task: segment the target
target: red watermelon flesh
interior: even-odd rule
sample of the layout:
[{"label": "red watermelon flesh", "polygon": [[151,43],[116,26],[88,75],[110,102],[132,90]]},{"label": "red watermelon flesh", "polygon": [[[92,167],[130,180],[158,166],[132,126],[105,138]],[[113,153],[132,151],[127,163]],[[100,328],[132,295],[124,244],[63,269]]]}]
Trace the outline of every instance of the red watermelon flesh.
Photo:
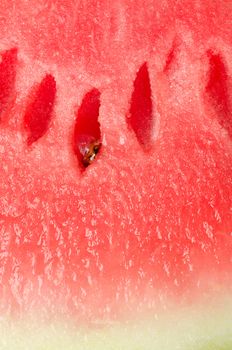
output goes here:
[{"label": "red watermelon flesh", "polygon": [[[232,243],[231,239],[232,159],[231,29],[232,7],[227,1],[214,1],[201,3],[197,1],[101,1],[28,1],[16,2],[2,1],[0,5],[1,51],[0,76],[1,87],[0,98],[0,151],[2,160],[0,190],[1,227],[0,240],[0,297],[1,313],[4,317],[54,319],[62,322],[67,319],[82,324],[93,324],[163,313],[165,308],[172,314],[170,310],[213,300],[223,304],[231,291]],[[82,161],[83,151],[95,140],[102,144],[91,165],[84,169]]]}]

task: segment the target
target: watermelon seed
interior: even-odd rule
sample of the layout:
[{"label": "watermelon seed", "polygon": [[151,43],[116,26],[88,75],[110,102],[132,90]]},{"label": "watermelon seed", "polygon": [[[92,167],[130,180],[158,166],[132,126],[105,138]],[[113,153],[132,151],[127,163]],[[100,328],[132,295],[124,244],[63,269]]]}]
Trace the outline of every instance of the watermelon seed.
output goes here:
[{"label": "watermelon seed", "polygon": [[78,111],[74,131],[74,138],[73,142],[74,146],[74,152],[78,159],[81,169],[84,169],[90,165],[95,159],[101,147],[101,137],[100,124],[98,120],[99,116],[100,102],[100,92],[94,88],[85,95],[82,101],[82,103]]},{"label": "watermelon seed", "polygon": [[145,148],[149,148],[151,141],[151,137],[153,118],[153,112],[151,94],[151,90],[149,74],[148,69],[146,61],[140,68],[136,76],[134,83],[134,89],[132,93],[129,113],[127,117],[127,121],[129,128],[133,130],[136,136],[139,143]]}]

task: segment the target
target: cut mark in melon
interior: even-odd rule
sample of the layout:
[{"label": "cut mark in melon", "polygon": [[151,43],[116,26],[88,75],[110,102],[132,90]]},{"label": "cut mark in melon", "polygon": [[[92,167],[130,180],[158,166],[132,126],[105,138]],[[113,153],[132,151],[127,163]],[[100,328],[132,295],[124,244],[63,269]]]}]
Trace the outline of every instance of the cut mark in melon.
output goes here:
[{"label": "cut mark in melon", "polygon": [[101,147],[101,135],[100,124],[98,120],[99,116],[100,102],[100,91],[94,88],[86,94],[83,99],[80,107],[78,111],[74,131],[74,152],[76,155],[80,164],[81,168],[84,169],[90,165],[94,160]]},{"label": "cut mark in melon", "polygon": [[208,81],[205,90],[209,100],[216,112],[218,120],[222,127],[226,129],[230,137],[232,137],[232,115],[231,117],[232,112],[231,103],[229,93],[229,85],[228,81],[229,79],[226,67],[221,56],[219,54],[215,54],[210,51],[208,53],[209,62]]},{"label": "cut mark in melon", "polygon": [[153,112],[151,94],[151,88],[149,74],[148,69],[146,61],[140,68],[136,76],[134,83],[134,89],[132,93],[129,113],[127,119],[128,125],[134,132],[136,136],[138,141],[143,147],[147,148],[150,146],[151,140],[152,129],[153,121]]},{"label": "cut mark in melon", "polygon": [[11,103],[14,93],[16,76],[17,56],[17,50],[18,49],[14,48],[3,52],[0,56],[0,83],[1,87],[0,92],[0,116],[1,118],[3,112],[8,108]]},{"label": "cut mark in melon", "polygon": [[175,54],[175,50],[174,46],[173,46],[168,55],[166,61],[164,69],[164,73],[165,72],[169,70],[172,63],[174,59]]},{"label": "cut mark in melon", "polygon": [[176,60],[176,56],[177,56],[180,44],[178,38],[174,38],[176,39],[174,40],[171,48],[169,52],[168,53],[164,67],[163,71],[166,73],[168,73],[172,67]]},{"label": "cut mark in melon", "polygon": [[29,146],[43,136],[47,131],[51,120],[54,104],[56,92],[56,83],[54,78],[51,74],[47,74],[42,80],[39,85],[36,89],[35,93],[33,96],[32,100],[27,107],[24,117],[24,125],[27,130],[29,135],[27,141]]}]

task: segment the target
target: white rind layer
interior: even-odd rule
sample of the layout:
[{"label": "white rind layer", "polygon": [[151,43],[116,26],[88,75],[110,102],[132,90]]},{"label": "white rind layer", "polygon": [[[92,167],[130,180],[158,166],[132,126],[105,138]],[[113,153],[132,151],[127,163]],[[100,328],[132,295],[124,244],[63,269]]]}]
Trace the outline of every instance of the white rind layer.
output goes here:
[{"label": "white rind layer", "polygon": [[79,327],[71,325],[66,322],[52,322],[48,325],[44,325],[36,320],[28,322],[15,322],[2,320],[0,328],[0,349],[15,350],[25,350],[29,349],[38,350],[114,350],[224,350],[232,350],[232,297],[210,303],[206,306],[192,306],[181,310],[173,309],[161,314],[157,314],[138,320],[127,322],[120,322],[107,325],[102,325],[98,324],[93,327]]}]

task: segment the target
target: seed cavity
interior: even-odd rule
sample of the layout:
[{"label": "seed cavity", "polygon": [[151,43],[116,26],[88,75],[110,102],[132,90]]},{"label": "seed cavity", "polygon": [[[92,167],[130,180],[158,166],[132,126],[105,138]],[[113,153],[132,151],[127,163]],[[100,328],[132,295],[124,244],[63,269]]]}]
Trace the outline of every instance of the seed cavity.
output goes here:
[{"label": "seed cavity", "polygon": [[172,45],[167,55],[166,60],[164,66],[164,70],[163,68],[164,73],[168,74],[170,70],[175,69],[175,66],[177,62],[178,56],[180,51],[180,47],[181,43],[179,38],[177,37],[175,37],[173,41]]},{"label": "seed cavity", "polygon": [[80,165],[83,170],[90,165],[95,160],[96,156],[99,152],[101,147],[101,135],[100,124],[98,120],[99,116],[100,102],[100,93],[98,89],[94,88],[86,94],[83,99],[80,107],[77,113],[76,121],[74,131],[74,152],[78,159]]},{"label": "seed cavity", "polygon": [[231,138],[232,136],[232,107],[230,98],[229,93],[229,76],[223,59],[220,54],[216,54],[210,51],[208,53],[208,60],[209,64],[207,84],[206,85],[205,92],[208,100],[211,104],[215,110],[218,121],[221,125],[221,126],[227,130]]},{"label": "seed cavity", "polygon": [[6,111],[9,106],[12,102],[14,96],[15,86],[16,75],[17,61],[17,50],[16,48],[12,48],[12,49],[5,51],[0,54],[0,109],[0,118],[2,117],[2,113]]},{"label": "seed cavity", "polygon": [[30,145],[35,142],[39,139],[47,132],[52,116],[56,92],[56,83],[54,78],[51,74],[47,74],[36,88],[32,98],[30,102],[27,107],[24,117],[24,125],[28,133],[28,137],[27,141],[28,145]]},{"label": "seed cavity", "polygon": [[134,83],[134,87],[131,98],[129,113],[127,117],[128,127],[133,130],[136,136],[138,141],[142,146],[146,148],[150,146],[151,140],[152,129],[153,119],[153,110],[151,96],[151,90],[149,74],[148,69],[146,61],[140,68],[136,76]]},{"label": "seed cavity", "polygon": [[175,48],[174,44],[168,54],[165,64],[164,68],[164,72],[168,72],[170,70],[170,66],[171,67],[175,57],[176,46]]}]

